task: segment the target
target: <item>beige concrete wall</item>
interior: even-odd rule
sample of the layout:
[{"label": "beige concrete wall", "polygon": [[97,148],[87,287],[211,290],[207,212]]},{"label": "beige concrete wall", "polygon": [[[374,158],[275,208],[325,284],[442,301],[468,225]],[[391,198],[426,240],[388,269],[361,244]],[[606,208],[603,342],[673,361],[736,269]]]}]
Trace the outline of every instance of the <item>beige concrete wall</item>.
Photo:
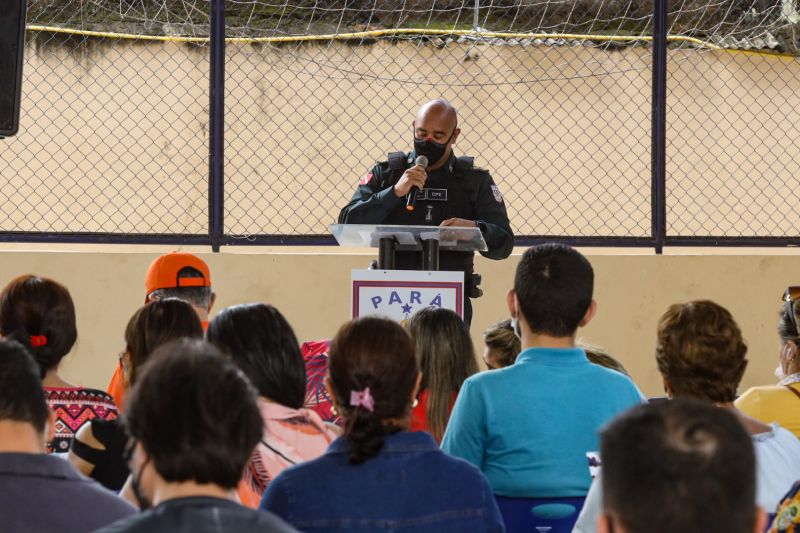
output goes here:
[{"label": "beige concrete wall", "polygon": [[[459,108],[462,133],[455,148],[491,170],[506,198],[516,233],[544,235],[648,236],[650,232],[651,50],[641,47],[610,50],[585,46],[491,46],[453,43],[442,47],[411,41],[382,41],[367,45],[324,43],[276,47],[236,43],[228,46],[226,69],[226,232],[239,235],[251,233],[324,234],[369,167],[389,151],[410,148],[412,116],[421,102],[443,95]],[[26,46],[20,134],[0,145],[0,174],[9,181],[0,187],[0,229],[10,231],[63,231],[201,233],[207,228],[208,124],[208,48],[170,43],[138,43],[92,39],[79,46]],[[668,113],[668,218],[670,234],[757,235],[796,235],[800,214],[793,204],[800,164],[800,59],[684,48],[670,51]],[[44,33],[36,43],[49,41]]]},{"label": "beige concrete wall", "polygon": [[[596,269],[596,298],[600,306],[596,319],[580,334],[588,340],[605,347],[625,364],[645,393],[652,396],[661,393],[660,379],[653,361],[655,322],[670,303],[708,297],[729,308],[740,324],[750,347],[750,363],[743,386],[774,382],[772,373],[777,361],[778,343],[775,330],[780,295],[786,286],[800,282],[797,268],[800,261],[794,250],[780,250],[777,255],[687,255],[629,255],[607,250],[585,250]],[[106,248],[85,247],[79,252],[0,251],[0,283],[26,272],[52,277],[69,286],[78,309],[79,343],[63,364],[63,375],[70,381],[89,386],[104,387],[116,363],[115,355],[123,348],[122,332],[129,317],[143,301],[143,277],[149,263],[162,248]],[[346,253],[337,248],[252,250],[239,248],[219,254],[201,254],[211,267],[219,308],[239,302],[264,301],[279,307],[293,325],[300,339],[317,339],[331,336],[349,315],[348,285],[351,268],[363,268],[372,256],[369,251]],[[512,282],[514,269],[519,258],[519,250],[510,259],[500,262],[478,259],[477,268],[484,276],[485,297],[476,301],[472,332],[477,346],[481,347],[480,334],[487,325],[507,316],[504,297]]]}]

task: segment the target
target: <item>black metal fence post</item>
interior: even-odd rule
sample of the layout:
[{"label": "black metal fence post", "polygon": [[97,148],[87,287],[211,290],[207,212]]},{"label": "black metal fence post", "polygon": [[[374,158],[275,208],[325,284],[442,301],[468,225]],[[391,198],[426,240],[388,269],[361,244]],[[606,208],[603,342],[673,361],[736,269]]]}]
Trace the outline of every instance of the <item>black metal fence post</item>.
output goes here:
[{"label": "black metal fence post", "polygon": [[654,5],[653,28],[653,68],[652,87],[653,92],[652,109],[652,193],[651,197],[652,207],[652,231],[656,254],[662,253],[666,237],[666,107],[667,85],[667,28],[668,0],[655,0]]},{"label": "black metal fence post", "polygon": [[211,0],[210,41],[210,81],[209,134],[209,229],[213,252],[218,252],[223,241],[224,225],[224,94],[225,68],[225,36],[226,32],[225,11],[225,0]]}]

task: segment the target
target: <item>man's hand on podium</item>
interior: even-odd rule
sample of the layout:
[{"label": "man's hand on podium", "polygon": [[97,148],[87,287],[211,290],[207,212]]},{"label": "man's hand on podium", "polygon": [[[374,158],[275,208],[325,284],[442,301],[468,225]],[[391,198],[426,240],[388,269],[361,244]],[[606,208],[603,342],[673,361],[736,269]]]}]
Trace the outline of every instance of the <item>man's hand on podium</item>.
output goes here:
[{"label": "man's hand on podium", "polygon": [[461,227],[477,227],[476,221],[469,220],[458,218],[451,218],[443,221],[440,225],[442,227],[448,226]]}]

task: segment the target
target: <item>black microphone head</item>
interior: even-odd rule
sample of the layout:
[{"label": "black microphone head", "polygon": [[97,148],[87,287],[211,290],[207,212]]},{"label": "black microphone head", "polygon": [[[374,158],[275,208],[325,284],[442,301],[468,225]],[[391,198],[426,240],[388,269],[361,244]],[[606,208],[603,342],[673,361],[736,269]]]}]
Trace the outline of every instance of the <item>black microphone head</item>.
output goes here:
[{"label": "black microphone head", "polygon": [[417,157],[415,161],[415,165],[419,166],[426,167],[428,166],[429,162],[427,157],[423,155],[421,155]]}]

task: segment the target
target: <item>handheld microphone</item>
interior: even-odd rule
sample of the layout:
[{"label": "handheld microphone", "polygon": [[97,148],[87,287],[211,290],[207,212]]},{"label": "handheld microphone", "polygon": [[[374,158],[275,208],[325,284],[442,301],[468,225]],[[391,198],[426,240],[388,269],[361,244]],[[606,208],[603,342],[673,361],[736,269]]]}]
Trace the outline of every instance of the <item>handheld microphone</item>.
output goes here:
[{"label": "handheld microphone", "polygon": [[[406,210],[410,212],[415,210],[415,206],[418,192],[419,190],[417,186],[413,186],[410,191],[407,195],[406,200]],[[427,167],[429,162],[427,156],[421,155],[416,158],[415,162],[415,166]]]}]

